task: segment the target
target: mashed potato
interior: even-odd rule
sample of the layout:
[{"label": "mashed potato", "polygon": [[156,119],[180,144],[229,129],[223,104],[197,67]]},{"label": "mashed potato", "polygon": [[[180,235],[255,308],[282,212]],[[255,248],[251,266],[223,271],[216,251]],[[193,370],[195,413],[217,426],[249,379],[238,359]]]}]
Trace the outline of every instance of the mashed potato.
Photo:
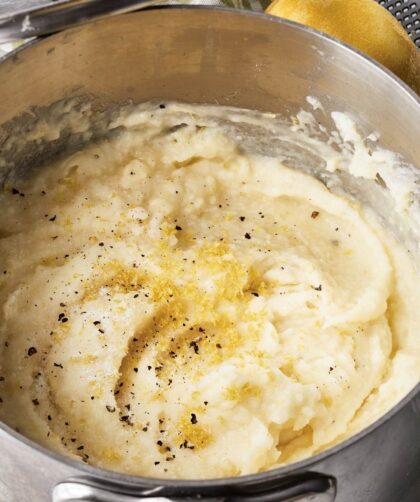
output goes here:
[{"label": "mashed potato", "polygon": [[[2,271],[0,286],[0,418],[34,440],[98,466],[133,474],[174,478],[208,478],[253,473],[308,457],[354,434],[387,411],[415,385],[419,379],[420,279],[405,251],[390,234],[381,229],[356,202],[332,193],[318,179],[290,167],[282,159],[247,148],[246,125],[276,124],[277,117],[213,107],[197,107],[175,104],[166,105],[147,104],[122,113],[118,123],[125,130],[113,139],[89,147],[45,169],[2,194],[0,215]],[[327,154],[326,146],[312,142],[322,160]],[[291,144],[305,135],[288,128]]]}]

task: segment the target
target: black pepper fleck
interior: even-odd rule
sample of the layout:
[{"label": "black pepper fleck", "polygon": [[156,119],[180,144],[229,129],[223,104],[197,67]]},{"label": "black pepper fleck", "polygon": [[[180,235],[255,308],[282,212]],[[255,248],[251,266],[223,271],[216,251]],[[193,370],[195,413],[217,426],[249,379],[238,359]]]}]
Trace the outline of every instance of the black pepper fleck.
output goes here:
[{"label": "black pepper fleck", "polygon": [[190,348],[191,346],[194,350],[195,354],[199,354],[199,347],[196,341],[192,341],[191,343],[190,341]]}]

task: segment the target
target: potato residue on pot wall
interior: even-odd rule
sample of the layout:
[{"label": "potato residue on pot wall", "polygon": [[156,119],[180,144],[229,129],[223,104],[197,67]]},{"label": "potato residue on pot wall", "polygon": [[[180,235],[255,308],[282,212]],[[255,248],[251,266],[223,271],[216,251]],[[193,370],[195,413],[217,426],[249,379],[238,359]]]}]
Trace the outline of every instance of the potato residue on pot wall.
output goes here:
[{"label": "potato residue on pot wall", "polygon": [[341,163],[336,149],[317,140],[310,141],[301,130],[280,124],[275,116],[223,108],[151,103],[123,110],[118,123],[126,128],[119,136],[86,149],[5,190],[0,199],[1,259],[0,418],[34,440],[92,464],[133,474],[175,478],[207,478],[253,473],[308,457],[356,433],[384,413],[415,385],[420,377],[419,314],[416,302],[420,294],[419,277],[406,251],[355,202],[332,193],[317,179],[289,167],[280,158],[251,152],[241,132],[252,126],[281,129],[284,141],[312,149],[330,170]]}]

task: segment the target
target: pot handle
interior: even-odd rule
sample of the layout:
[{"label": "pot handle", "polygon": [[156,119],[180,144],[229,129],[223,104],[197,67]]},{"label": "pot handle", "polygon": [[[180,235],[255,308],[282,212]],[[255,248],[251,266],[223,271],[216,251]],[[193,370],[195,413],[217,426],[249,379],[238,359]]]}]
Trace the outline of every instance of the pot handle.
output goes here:
[{"label": "pot handle", "polygon": [[10,15],[0,16],[0,43],[8,42],[51,34],[69,27],[84,23],[99,18],[145,8],[161,3],[163,0],[68,0],[58,4],[38,7],[20,10]]},{"label": "pot handle", "polygon": [[168,489],[163,486],[144,491],[140,495],[123,493],[121,487],[109,485],[107,488],[103,485],[91,484],[90,480],[69,479],[58,484],[54,487],[52,495],[52,502],[185,502],[189,501],[214,502],[334,502],[336,495],[336,481],[334,477],[315,473],[306,473],[302,475],[294,476],[285,480],[277,480],[277,486],[270,488],[253,488],[245,486],[240,487],[240,492],[236,489],[228,488],[227,491],[232,490],[232,494],[209,496],[200,496],[197,492],[182,496],[160,496]]}]

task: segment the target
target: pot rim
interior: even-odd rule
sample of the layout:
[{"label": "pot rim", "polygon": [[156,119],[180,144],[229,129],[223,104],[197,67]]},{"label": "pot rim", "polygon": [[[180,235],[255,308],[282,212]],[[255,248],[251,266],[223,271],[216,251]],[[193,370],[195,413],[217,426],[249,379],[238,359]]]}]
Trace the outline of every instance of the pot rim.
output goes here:
[{"label": "pot rim", "polygon": [[360,441],[366,436],[383,425],[414,399],[420,398],[420,383],[418,383],[409,393],[384,415],[374,422],[351,437],[317,454],[296,462],[254,474],[220,478],[198,479],[173,479],[146,477],[126,474],[94,466],[75,459],[48,448],[28,438],[0,421],[0,430],[34,450],[73,469],[81,471],[80,474],[88,475],[95,480],[104,480],[113,484],[135,488],[139,486],[154,488],[158,486],[164,488],[188,488],[195,489],[225,487],[239,484],[244,485],[259,484],[266,481],[300,473],[306,468],[310,469],[320,462],[332,456],[350,446]]},{"label": "pot rim", "polygon": [[[257,484],[274,479],[283,478],[289,475],[297,474],[306,468],[310,469],[320,462],[334,455],[340,451],[358,442],[388,421],[411,401],[420,395],[420,381],[411,391],[383,415],[368,426],[345,440],[319,453],[299,461],[266,471],[253,474],[232,477],[201,479],[171,479],[147,477],[126,474],[94,466],[75,459],[41,445],[18,432],[0,420],[0,430],[34,450],[77,471],[94,479],[105,480],[113,484],[135,488],[140,485],[144,488],[149,487],[196,489],[218,488],[240,484]],[[403,81],[384,66],[362,52],[339,40],[318,30],[293,21],[260,12],[216,6],[192,5],[162,5],[148,8],[143,10],[191,9],[223,12],[227,14],[241,16],[252,16],[268,22],[274,22],[280,26],[284,25],[310,34],[316,38],[323,39],[352,53],[374,66],[379,71],[386,74],[400,88],[399,92],[404,92],[420,110],[420,97]],[[0,64],[12,58],[34,45],[62,33],[84,28],[82,25],[69,28],[60,32],[41,38],[36,38],[28,41],[0,58]],[[141,13],[141,10],[115,16],[128,16]],[[95,23],[106,22],[106,18],[91,21]]]}]

